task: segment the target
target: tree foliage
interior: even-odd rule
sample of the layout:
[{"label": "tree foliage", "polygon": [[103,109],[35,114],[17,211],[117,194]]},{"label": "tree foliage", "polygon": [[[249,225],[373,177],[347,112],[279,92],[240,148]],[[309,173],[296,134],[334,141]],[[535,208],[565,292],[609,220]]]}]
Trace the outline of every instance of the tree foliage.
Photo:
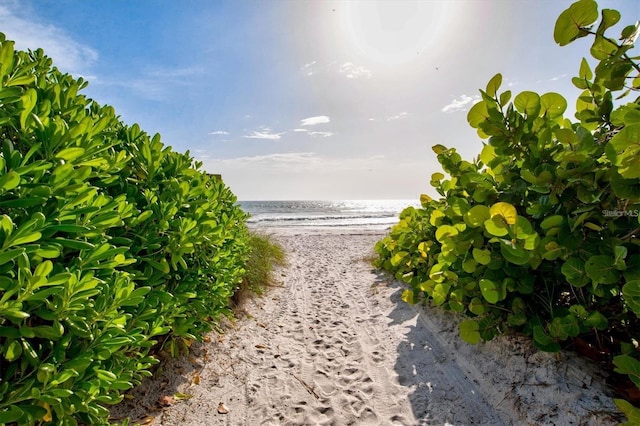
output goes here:
[{"label": "tree foliage", "polygon": [[[485,142],[481,154],[473,161],[464,161],[455,150],[439,145],[432,147],[445,173],[433,173],[430,183],[442,197],[436,200],[423,194],[420,208],[407,207],[389,235],[376,244],[377,265],[394,273],[397,278],[411,285],[403,294],[403,300],[412,304],[424,299],[470,317],[459,325],[461,337],[470,344],[491,339],[497,334],[515,330],[531,336],[536,346],[545,351],[559,351],[562,345],[579,336],[593,334],[628,343],[616,349],[626,358],[616,358],[617,371],[629,374],[640,371],[638,344],[640,337],[640,131],[640,69],[637,58],[628,55],[638,34],[638,24],[626,26],[617,40],[605,34],[621,17],[616,10],[603,9],[600,15],[594,0],[578,0],[559,16],[554,31],[555,41],[562,46],[587,35],[594,38],[590,53],[597,63],[594,69],[584,58],[572,83],[581,91],[576,101],[576,122],[564,117],[568,102],[559,93],[500,92],[502,76],[497,73],[480,92],[482,99],[469,110],[467,120]],[[620,402],[630,418],[639,415]]]},{"label": "tree foliage", "polygon": [[0,424],[107,424],[108,412],[104,405],[120,402],[123,393],[149,374],[159,347],[174,353],[212,328],[213,321],[226,311],[227,301],[242,278],[248,239],[244,214],[237,206],[235,197],[218,177],[205,174],[190,155],[177,153],[162,144],[159,135],[150,137],[136,125],[128,126],[121,122],[112,107],[100,105],[79,93],[88,83],[57,71],[41,49],[27,52],[14,51],[14,43],[0,37]]}]

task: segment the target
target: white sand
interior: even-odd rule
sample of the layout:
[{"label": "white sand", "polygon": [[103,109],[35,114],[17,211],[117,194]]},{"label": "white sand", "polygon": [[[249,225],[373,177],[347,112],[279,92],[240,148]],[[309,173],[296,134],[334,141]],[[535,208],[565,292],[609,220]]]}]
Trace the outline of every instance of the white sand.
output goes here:
[{"label": "white sand", "polygon": [[[602,378],[593,365],[568,353],[550,354],[538,352],[524,338],[500,337],[489,343],[472,346],[458,338],[457,323],[461,318],[437,308],[407,305],[399,299],[403,287],[373,269],[364,259],[373,255],[372,245],[384,234],[344,230],[332,233],[304,231],[278,231],[277,239],[288,252],[288,266],[278,273],[282,287],[274,288],[267,296],[248,302],[245,307],[247,317],[237,321],[222,335],[213,333],[209,342],[197,346],[190,357],[165,363],[161,373],[132,393],[132,398],[112,411],[115,419],[127,416],[144,424],[171,426],[210,425],[460,425],[476,424],[501,425],[551,424],[564,425],[615,425],[620,418]],[[218,414],[218,405],[222,402],[228,410],[228,414]],[[172,397],[181,392],[184,399]]]}]

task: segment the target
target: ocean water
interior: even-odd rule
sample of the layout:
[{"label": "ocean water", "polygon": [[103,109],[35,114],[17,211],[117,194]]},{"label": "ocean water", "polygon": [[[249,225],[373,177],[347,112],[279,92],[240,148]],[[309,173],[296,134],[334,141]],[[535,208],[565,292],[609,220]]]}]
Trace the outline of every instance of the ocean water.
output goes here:
[{"label": "ocean water", "polygon": [[419,206],[418,200],[345,200],[343,201],[243,201],[239,203],[242,209],[250,215],[247,222],[250,227],[269,228],[269,227],[286,228],[300,227],[305,228],[346,228],[387,229],[398,222],[398,215],[402,210],[410,205]]}]

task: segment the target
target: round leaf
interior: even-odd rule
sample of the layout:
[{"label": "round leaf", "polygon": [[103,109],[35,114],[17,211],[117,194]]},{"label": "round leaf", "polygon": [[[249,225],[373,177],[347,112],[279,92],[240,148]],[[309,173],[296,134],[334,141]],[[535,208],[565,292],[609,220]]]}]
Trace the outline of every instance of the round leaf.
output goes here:
[{"label": "round leaf", "polygon": [[595,0],[579,0],[571,5],[570,7],[561,13],[556,22],[554,30],[554,40],[561,46],[567,45],[578,37],[586,35],[581,29],[588,26],[598,19],[598,6]]},{"label": "round leaf", "polygon": [[500,300],[500,292],[496,284],[492,281],[488,279],[481,279],[479,283],[482,295],[488,303],[495,304]]},{"label": "round leaf", "polygon": [[511,225],[516,224],[517,218],[517,212],[514,206],[508,203],[504,202],[498,202],[491,206],[490,211],[490,215],[492,218],[499,215],[504,219],[506,223]]},{"label": "round leaf", "polygon": [[480,342],[481,338],[479,330],[479,324],[475,320],[469,319],[461,322],[459,327],[460,331],[460,335],[462,339],[466,342],[470,344],[476,344]]},{"label": "round leaf", "polygon": [[550,119],[554,119],[561,116],[565,111],[567,107],[567,103],[564,97],[556,93],[547,93],[542,95],[540,99],[541,111],[541,116],[545,116]]},{"label": "round leaf", "polygon": [[517,111],[523,114],[530,116],[537,116],[540,109],[540,98],[538,94],[534,92],[529,91],[525,91],[520,93],[515,97],[514,101],[514,105]]},{"label": "round leaf", "polygon": [[467,211],[464,217],[465,223],[472,227],[481,227],[484,223],[487,220],[491,217],[490,210],[487,206],[481,205],[476,205]]}]

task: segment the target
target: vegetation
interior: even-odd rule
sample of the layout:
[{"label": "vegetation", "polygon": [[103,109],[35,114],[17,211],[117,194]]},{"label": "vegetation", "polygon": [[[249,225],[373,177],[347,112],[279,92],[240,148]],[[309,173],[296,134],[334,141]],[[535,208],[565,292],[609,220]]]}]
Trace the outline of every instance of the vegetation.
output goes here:
[{"label": "vegetation", "polygon": [[[432,147],[445,172],[432,174],[431,184],[442,197],[436,201],[423,194],[420,208],[407,207],[400,216],[400,222],[375,246],[379,257],[376,264],[411,286],[403,294],[403,300],[413,304],[424,298],[446,309],[466,314],[469,318],[460,324],[460,336],[470,344],[492,339],[496,334],[513,331],[529,335],[540,350],[557,351],[571,343],[582,342],[605,359],[640,388],[640,217],[640,69],[637,58],[628,55],[639,32],[638,24],[624,27],[618,40],[605,33],[621,19],[618,11],[603,8],[600,16],[594,0],[579,0],[562,13],[555,24],[554,40],[562,46],[582,37],[594,37],[590,53],[597,62],[594,70],[584,58],[572,83],[581,91],[576,101],[576,123],[563,116],[568,102],[558,93],[522,92],[513,97],[510,91],[499,92],[502,78],[498,73],[480,93],[483,98],[468,112],[468,122],[486,142],[479,157],[465,162],[455,150],[439,145]],[[621,398],[616,403],[632,422],[640,420],[640,410]]]},{"label": "vegetation", "polygon": [[238,208],[235,197],[218,177],[204,173],[190,155],[173,152],[161,142],[159,134],[151,137],[137,127],[123,124],[110,106],[101,106],[79,93],[88,83],[58,71],[40,49],[21,53],[0,33],[0,424],[107,424],[108,412],[104,405],[119,402],[126,391],[148,375],[160,347],[174,354],[194,339],[201,339],[219,316],[228,312],[229,299],[242,279],[250,240],[245,224],[246,215]]},{"label": "vegetation", "polygon": [[238,305],[248,295],[262,295],[267,287],[274,285],[274,279],[273,274],[276,266],[283,266],[285,263],[285,253],[282,247],[268,235],[254,231],[249,231],[249,254],[245,265],[246,271],[241,284],[234,296],[234,300]]}]

